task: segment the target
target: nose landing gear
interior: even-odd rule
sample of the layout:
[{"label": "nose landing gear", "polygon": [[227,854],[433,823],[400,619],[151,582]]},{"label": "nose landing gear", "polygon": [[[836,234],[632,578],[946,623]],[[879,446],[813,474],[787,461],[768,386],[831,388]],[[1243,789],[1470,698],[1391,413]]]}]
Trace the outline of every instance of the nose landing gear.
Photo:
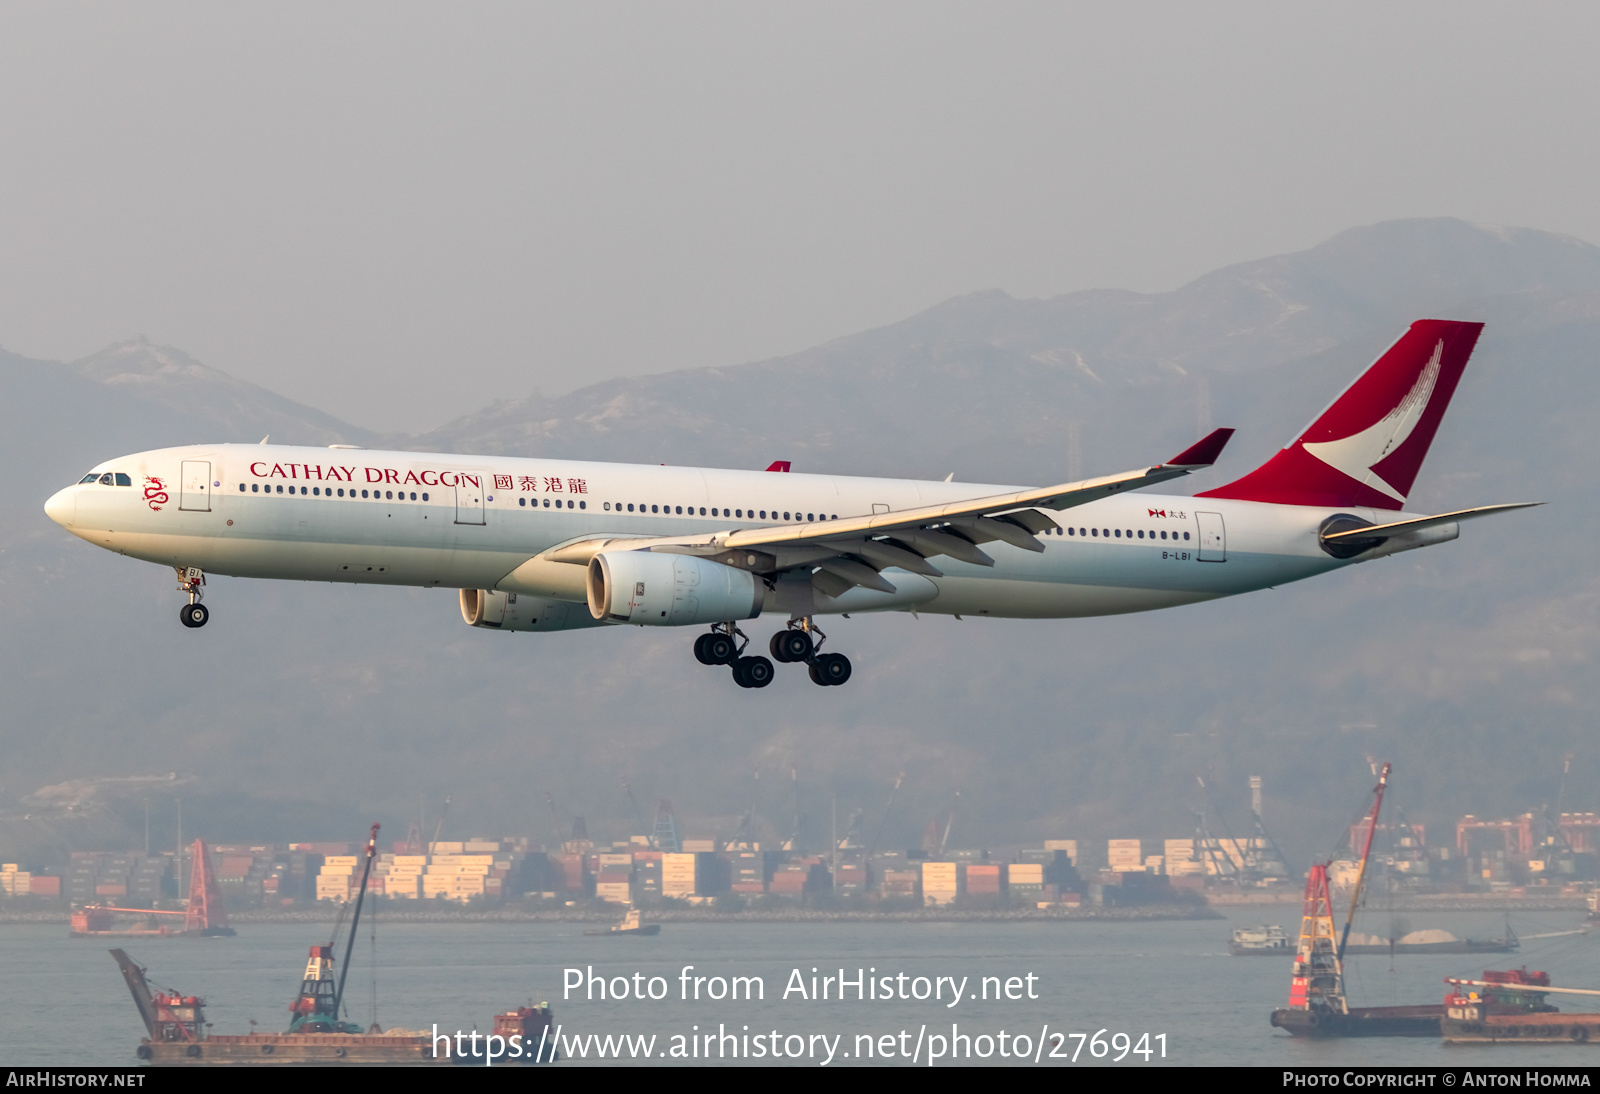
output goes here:
[{"label": "nose landing gear", "polygon": [[180,609],[180,620],[185,627],[193,629],[202,627],[209,621],[209,611],[202,603],[205,578],[202,570],[196,567],[178,567],[176,570],[179,582],[179,591],[189,594],[190,601]]}]

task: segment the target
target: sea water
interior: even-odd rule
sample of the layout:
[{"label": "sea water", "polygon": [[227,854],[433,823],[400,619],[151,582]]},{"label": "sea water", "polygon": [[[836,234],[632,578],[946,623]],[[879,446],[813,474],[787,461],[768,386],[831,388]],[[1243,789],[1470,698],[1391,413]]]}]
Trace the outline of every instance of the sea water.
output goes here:
[{"label": "sea water", "polygon": [[[1226,921],[672,923],[656,937],[587,937],[580,923],[377,923],[375,940],[362,922],[345,991],[348,1017],[359,1024],[466,1035],[492,1031],[494,1013],[548,1001],[560,1026],[565,1066],[681,1063],[804,1066],[984,1064],[998,1066],[1354,1066],[1380,1064],[1461,1066],[1588,1063],[1593,1049],[1568,1045],[1446,1046],[1434,1039],[1296,1040],[1268,1026],[1269,1012],[1288,998],[1289,959],[1229,956],[1225,945],[1233,927],[1272,922],[1296,931],[1298,907],[1227,909]],[[109,947],[120,946],[145,968],[151,983],[205,998],[214,1034],[284,1030],[311,944],[327,942],[332,929],[296,924],[240,924],[236,938],[71,939],[65,925],[0,924],[6,1003],[0,1014],[0,1063],[132,1065],[143,1029]],[[1350,959],[1347,992],[1354,1007],[1440,1002],[1448,975],[1475,979],[1486,969],[1528,965],[1551,972],[1554,984],[1600,989],[1600,949],[1587,935],[1529,942],[1515,955],[1362,957]],[[1486,938],[1502,932],[1494,916],[1458,914],[1410,915],[1418,924]],[[1580,927],[1578,912],[1514,919],[1523,934]],[[1591,1009],[1581,997],[1550,997],[1565,1011]]]}]

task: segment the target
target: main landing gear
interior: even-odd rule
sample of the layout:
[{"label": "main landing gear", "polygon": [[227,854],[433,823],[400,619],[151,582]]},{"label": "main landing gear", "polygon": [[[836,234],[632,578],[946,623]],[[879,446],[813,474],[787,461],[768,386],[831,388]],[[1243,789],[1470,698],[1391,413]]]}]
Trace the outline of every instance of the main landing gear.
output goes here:
[{"label": "main landing gear", "polygon": [[202,603],[205,578],[202,570],[196,567],[178,567],[179,591],[189,594],[190,602],[180,609],[180,620],[185,627],[193,629],[202,627],[209,621],[209,611]]},{"label": "main landing gear", "polygon": [[697,637],[694,648],[696,659],[706,665],[730,665],[735,683],[744,688],[760,688],[769,685],[774,675],[773,662],[807,664],[811,681],[822,686],[844,684],[853,672],[849,659],[842,654],[818,652],[826,637],[808,618],[791,622],[788,628],[773,635],[768,645],[772,658],[743,655],[750,639],[733,623],[714,624],[711,633]]}]

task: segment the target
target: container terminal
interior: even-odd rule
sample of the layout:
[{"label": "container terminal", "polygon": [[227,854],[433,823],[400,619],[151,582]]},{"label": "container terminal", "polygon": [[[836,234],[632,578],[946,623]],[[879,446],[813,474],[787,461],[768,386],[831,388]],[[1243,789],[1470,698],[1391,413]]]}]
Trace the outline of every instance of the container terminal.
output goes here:
[{"label": "container terminal", "polygon": [[[1168,838],[1041,839],[1036,846],[1003,851],[950,845],[955,809],[930,820],[920,847],[883,849],[879,842],[895,798],[874,825],[857,809],[821,847],[801,847],[798,803],[795,830],[786,838],[758,839],[749,813],[724,837],[684,835],[667,800],[648,821],[629,791],[640,833],[609,842],[591,840],[583,818],[552,815],[554,839],[523,835],[440,839],[448,806],[428,838],[416,821],[375,860],[371,896],[391,905],[488,907],[604,902],[620,906],[716,904],[719,910],[807,905],[817,907],[1008,909],[1176,906],[1294,900],[1305,876],[1290,867],[1262,818],[1261,779],[1252,776],[1248,834],[1227,829],[1203,779],[1196,782],[1212,810],[1196,812],[1193,831]],[[296,909],[350,901],[361,848],[349,842],[195,843],[170,851],[72,851],[69,859],[48,864],[0,863],[0,910],[60,909],[72,912],[74,933],[224,933],[227,910]],[[1463,815],[1448,842],[1430,841],[1426,827],[1399,816],[1370,825],[1365,819],[1350,825],[1349,847],[1372,845],[1368,889],[1402,897],[1524,900],[1560,898],[1596,909],[1595,879],[1600,868],[1600,814],[1544,811],[1498,820]],[[1359,865],[1353,854],[1326,863],[1331,891],[1349,891]],[[1382,944],[1357,937],[1356,946]]]}]

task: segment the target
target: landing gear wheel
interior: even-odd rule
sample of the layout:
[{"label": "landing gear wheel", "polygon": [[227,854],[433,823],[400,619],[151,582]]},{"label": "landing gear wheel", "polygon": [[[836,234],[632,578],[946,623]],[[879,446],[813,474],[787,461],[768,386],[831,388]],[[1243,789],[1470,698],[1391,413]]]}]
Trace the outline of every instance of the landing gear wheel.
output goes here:
[{"label": "landing gear wheel", "polygon": [[786,630],[775,633],[769,643],[770,652],[775,660],[786,663],[804,662],[810,658],[813,650],[812,639],[807,632],[800,630]]},{"label": "landing gear wheel", "polygon": [[198,602],[182,606],[180,613],[180,619],[184,626],[190,628],[196,628],[203,627],[209,619],[209,610],[202,604]]},{"label": "landing gear wheel", "polygon": [[697,636],[694,645],[694,655],[701,664],[710,666],[720,662],[712,659],[707,650],[708,641],[715,636],[708,634]]},{"label": "landing gear wheel", "polygon": [[836,653],[819,654],[813,661],[810,668],[810,676],[815,683],[825,686],[834,686],[843,684],[850,678],[852,671],[851,663],[845,655]]},{"label": "landing gear wheel", "polygon": [[[724,664],[732,664],[735,659],[737,648],[730,636],[718,633],[713,633],[703,637],[706,663],[711,665]],[[697,647],[697,656],[700,651]]]},{"label": "landing gear wheel", "polygon": [[749,688],[763,688],[770,683],[774,675],[774,668],[771,661],[761,656],[741,657],[733,664],[733,673],[735,681],[739,686]]}]

